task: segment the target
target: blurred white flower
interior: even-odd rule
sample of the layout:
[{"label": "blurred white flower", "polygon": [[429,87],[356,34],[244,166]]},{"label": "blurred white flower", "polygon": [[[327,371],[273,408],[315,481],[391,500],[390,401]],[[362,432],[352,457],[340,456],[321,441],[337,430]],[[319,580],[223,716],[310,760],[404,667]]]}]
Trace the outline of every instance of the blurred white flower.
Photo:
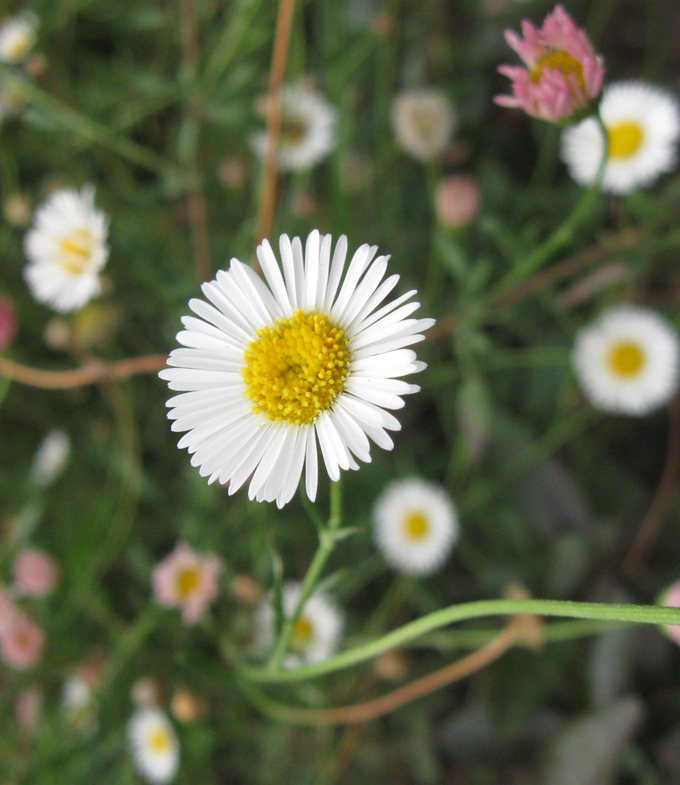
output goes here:
[{"label": "blurred white flower", "polygon": [[97,713],[97,705],[93,691],[85,679],[80,675],[69,676],[64,683],[62,693],[62,709],[67,723],[85,735],[91,735],[97,732],[99,724]]},{"label": "blurred white flower", "polygon": [[170,782],[176,774],[179,766],[179,744],[174,731],[166,715],[159,709],[147,707],[139,710],[128,722],[128,737],[133,759],[140,774],[150,782],[160,784]]},{"label": "blurred white flower", "polygon": [[70,438],[66,431],[59,429],[54,429],[47,434],[37,449],[29,474],[29,478],[32,483],[40,487],[47,487],[55,481],[63,470],[67,462],[70,452]]},{"label": "blurred white flower", "polygon": [[38,24],[38,19],[35,14],[27,12],[5,20],[0,27],[0,62],[11,63],[20,62],[32,48],[35,43]]},{"label": "blurred white flower", "polygon": [[79,192],[72,190],[61,190],[55,193],[36,210],[34,225],[25,238],[24,246],[29,262],[24,271],[25,278],[36,300],[49,305],[55,310],[62,313],[70,312],[81,308],[102,290],[99,275],[107,260],[109,252],[106,242],[108,231],[108,221],[105,215],[94,207],[94,187],[86,186]]},{"label": "blurred white flower", "polygon": [[[278,168],[283,171],[299,171],[308,169],[326,157],[336,144],[335,128],[337,120],[337,110],[317,91],[304,85],[284,86],[282,93],[282,113],[278,155]],[[265,156],[268,136],[265,130],[252,135],[251,143],[255,151],[261,156]]]},{"label": "blurred white flower", "polygon": [[[677,99],[670,93],[651,84],[639,81],[628,81],[611,84],[604,89],[599,110],[609,138],[609,150],[602,183],[603,190],[618,194],[627,194],[642,186],[648,186],[662,174],[673,169],[677,159],[676,145],[680,136],[680,107]],[[575,181],[586,187],[594,182],[603,153],[604,135],[596,120],[590,116],[578,124],[564,129],[562,136],[561,155]]]},{"label": "blurred white flower", "polygon": [[442,154],[447,146],[455,126],[456,118],[451,102],[442,92],[434,90],[414,90],[401,93],[393,101],[392,120],[398,143],[403,149],[418,160],[429,161]]},{"label": "blurred white flower", "polygon": [[453,504],[443,488],[419,478],[414,477],[396,481],[390,484],[376,502],[373,511],[373,533],[375,542],[388,564],[398,571],[415,575],[425,575],[436,571],[446,559],[459,534],[457,514]]},{"label": "blurred white flower", "polygon": [[[283,661],[284,667],[292,668],[320,662],[332,656],[337,649],[343,628],[343,617],[335,604],[324,591],[316,591],[309,598],[305,604],[296,624],[291,642],[290,652]],[[273,646],[275,633],[275,616],[271,601],[267,600],[259,604],[255,617],[255,638],[257,647],[265,649]],[[282,607],[284,616],[289,617],[293,614],[300,596],[301,584],[296,582],[289,582],[284,585],[282,592]]]},{"label": "blurred white flower", "polygon": [[576,338],[572,359],[578,380],[585,395],[593,405],[606,411],[631,415],[643,415],[668,402],[677,388],[680,347],[675,330],[661,317],[652,311],[634,306],[620,306],[606,311],[592,324],[582,329]]}]

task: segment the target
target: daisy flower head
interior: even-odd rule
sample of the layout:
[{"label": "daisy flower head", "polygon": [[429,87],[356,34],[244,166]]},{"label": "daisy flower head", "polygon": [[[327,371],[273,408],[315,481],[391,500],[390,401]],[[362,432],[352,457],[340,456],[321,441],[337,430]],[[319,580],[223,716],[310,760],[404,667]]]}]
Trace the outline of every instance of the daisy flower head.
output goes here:
[{"label": "daisy flower head", "polygon": [[451,101],[441,92],[436,90],[420,89],[400,93],[394,100],[392,110],[392,121],[397,140],[402,149],[420,161],[430,161],[443,153],[455,128],[456,118]]},{"label": "daisy flower head", "polygon": [[134,714],[129,721],[127,728],[129,744],[134,762],[140,774],[151,783],[169,783],[177,773],[179,763],[179,744],[174,731],[166,715],[157,708],[145,707]]},{"label": "daisy flower head", "polygon": [[185,624],[190,625],[197,622],[217,595],[219,590],[218,579],[222,567],[221,560],[214,554],[199,556],[185,543],[179,543],[173,552],[158,564],[154,570],[152,580],[155,596],[159,602],[167,607],[182,609],[182,617]]},{"label": "daisy flower head", "polygon": [[649,310],[634,306],[619,306],[606,311],[592,324],[582,329],[576,338],[572,358],[577,377],[584,394],[594,406],[609,412],[642,416],[668,402],[677,388],[680,347],[675,330],[661,317]]},{"label": "daisy flower head", "polygon": [[373,533],[376,544],[387,562],[395,569],[406,574],[425,575],[433,573],[443,564],[459,534],[458,518],[454,505],[442,487],[414,477],[396,481],[390,484],[376,502],[373,511]]},{"label": "daisy flower head", "polygon": [[183,318],[185,329],[176,338],[186,348],[174,349],[161,376],[178,395],[168,401],[174,431],[185,432],[178,445],[192,453],[191,463],[213,482],[228,483],[231,495],[250,478],[249,497],[258,501],[275,501],[280,508],[292,498],[304,468],[307,497],[315,501],[318,481],[318,445],[331,481],[338,481],[341,470],[358,469],[356,459],[370,463],[369,439],[384,449],[393,449],[388,430],[400,430],[400,423],[388,410],[402,408],[404,395],[417,392],[420,388],[399,378],[424,369],[409,346],[424,339],[422,332],[433,325],[433,319],[408,318],[420,305],[411,301],[414,290],[382,305],[398,280],[397,274],[384,279],[389,258],[376,255],[376,246],[361,245],[346,268],[347,240],[342,235],[332,249],[332,237],[313,230],[304,246],[300,238],[280,237],[282,270],[267,240],[256,250],[266,283],[250,268],[233,258],[229,271],[219,271],[215,280],[201,286],[207,301],[195,299],[188,304],[196,315]]},{"label": "daisy flower head", "polygon": [[0,62],[9,63],[17,63],[24,59],[35,43],[38,24],[38,19],[35,14],[28,12],[6,19],[0,26]]},{"label": "daisy flower head", "polygon": [[[608,135],[608,154],[602,181],[602,189],[615,194],[628,194],[640,187],[649,185],[661,175],[673,169],[676,163],[676,145],[680,136],[680,106],[675,96],[656,86],[640,81],[626,81],[612,84],[605,88],[600,106],[600,115]],[[587,118],[580,123],[563,131],[561,143],[561,155],[574,181],[584,186],[592,184],[596,177],[604,151],[604,132],[595,118]]]},{"label": "daisy flower head", "polygon": [[[289,668],[318,663],[331,657],[337,650],[344,626],[343,616],[331,598],[323,591],[317,590],[307,600],[295,626],[290,647],[290,653],[284,660],[284,666]],[[266,649],[273,645],[275,638],[275,614],[270,600],[265,600],[258,606],[255,617],[256,641],[258,648]],[[282,592],[282,609],[285,617],[292,617],[300,596],[301,584],[297,582],[289,582],[284,585]]]},{"label": "daisy flower head", "polygon": [[59,190],[38,208],[35,215],[34,224],[25,237],[24,248],[29,262],[24,271],[25,278],[35,299],[62,313],[72,312],[81,308],[102,290],[99,275],[107,260],[109,252],[106,242],[108,231],[108,221],[105,215],[94,207],[94,187],[84,186],[80,192],[73,190]]},{"label": "daisy flower head", "polygon": [[[301,171],[309,169],[327,156],[336,145],[336,134],[337,112],[334,106],[329,103],[320,92],[304,84],[284,86],[281,95],[281,124],[278,154],[278,168],[282,171]],[[261,156],[265,157],[268,141],[267,131],[253,134],[251,141],[254,150]]]},{"label": "daisy flower head", "polygon": [[495,102],[502,106],[522,109],[531,116],[555,123],[566,122],[585,111],[600,94],[605,72],[601,57],[597,55],[585,32],[576,25],[561,5],[557,5],[546,18],[542,27],[538,30],[529,20],[522,20],[523,39],[512,30],[505,31],[506,42],[519,54],[526,67],[505,65],[498,68],[499,72],[512,80],[512,95],[500,95],[495,97]]}]

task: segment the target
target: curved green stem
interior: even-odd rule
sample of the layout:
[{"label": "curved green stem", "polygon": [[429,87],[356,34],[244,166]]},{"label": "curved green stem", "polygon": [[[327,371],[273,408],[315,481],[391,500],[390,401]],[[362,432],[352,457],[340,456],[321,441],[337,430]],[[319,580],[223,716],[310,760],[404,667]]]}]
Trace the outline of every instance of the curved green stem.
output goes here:
[{"label": "curved green stem", "polygon": [[299,681],[340,670],[375,657],[391,649],[403,646],[427,633],[456,622],[477,618],[523,614],[620,622],[680,625],[680,609],[665,607],[530,599],[526,600],[488,600],[449,606],[413,621],[377,639],[335,656],[320,663],[291,670],[282,670],[271,664],[266,668],[254,668],[241,664],[236,664],[243,677],[251,681],[261,683],[275,683]]},{"label": "curved green stem", "polygon": [[289,649],[294,634],[295,628],[305,604],[311,595],[319,579],[326,562],[337,542],[337,531],[342,519],[342,498],[341,481],[331,482],[331,507],[329,520],[326,527],[319,531],[319,545],[302,584],[300,595],[296,606],[291,616],[285,619],[278,639],[267,666],[267,670],[274,673],[278,671],[282,659]]},{"label": "curved green stem", "polygon": [[500,296],[520,282],[526,279],[534,273],[558,251],[571,240],[576,230],[588,216],[593,208],[601,190],[601,186],[609,154],[609,140],[608,133],[600,116],[598,112],[593,116],[601,128],[603,136],[603,147],[602,156],[594,182],[585,190],[581,198],[572,211],[561,225],[541,244],[502,279],[492,293],[492,299]]}]

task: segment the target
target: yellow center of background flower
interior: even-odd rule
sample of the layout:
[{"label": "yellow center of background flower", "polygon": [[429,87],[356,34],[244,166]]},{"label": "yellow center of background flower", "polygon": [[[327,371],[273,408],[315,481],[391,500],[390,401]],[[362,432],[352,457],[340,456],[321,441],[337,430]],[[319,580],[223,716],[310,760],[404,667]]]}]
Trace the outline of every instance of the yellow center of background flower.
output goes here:
[{"label": "yellow center of background flower", "polygon": [[426,537],[430,531],[430,526],[427,517],[421,512],[410,512],[405,516],[403,524],[404,533],[408,539],[417,541]]},{"label": "yellow center of background flower", "polygon": [[308,646],[312,639],[314,634],[314,628],[310,621],[304,616],[300,616],[295,626],[291,643],[291,647],[294,651],[301,652]]},{"label": "yellow center of background flower", "polygon": [[188,568],[178,572],[176,579],[176,589],[180,599],[185,600],[198,588],[199,582],[199,571],[195,568]]},{"label": "yellow center of background flower", "polygon": [[644,352],[640,346],[630,341],[623,341],[614,345],[609,352],[608,361],[610,368],[615,375],[620,377],[629,378],[638,374],[643,368],[645,361]]},{"label": "yellow center of background flower", "polygon": [[531,80],[537,84],[540,82],[544,69],[552,69],[560,71],[569,81],[569,77],[574,76],[581,90],[585,91],[586,86],[584,77],[582,64],[575,57],[565,50],[553,50],[540,57],[530,75]]},{"label": "yellow center of background flower", "polygon": [[68,273],[75,275],[81,274],[89,262],[92,254],[93,239],[89,230],[85,228],[81,228],[60,240],[59,244],[60,260],[61,267]]},{"label": "yellow center of background flower", "polygon": [[298,309],[293,317],[279,320],[271,327],[265,327],[257,331],[258,338],[249,343],[244,355],[243,375],[246,385],[246,396],[254,402],[253,412],[265,414],[271,420],[299,424],[312,422],[321,412],[331,407],[336,397],[343,389],[349,366],[350,359],[347,341],[344,332],[330,321],[326,315]]},{"label": "yellow center of background flower", "polygon": [[295,147],[300,144],[308,132],[308,123],[305,121],[296,117],[284,117],[282,120],[280,135],[281,144],[285,146]]},{"label": "yellow center of background flower", "polygon": [[170,750],[171,744],[169,735],[165,729],[160,727],[152,730],[149,734],[148,739],[148,743],[150,750],[154,753],[164,753]]},{"label": "yellow center of background flower", "polygon": [[607,127],[607,131],[609,139],[609,158],[627,158],[635,154],[641,146],[644,140],[644,131],[640,124],[635,121],[623,121]]}]

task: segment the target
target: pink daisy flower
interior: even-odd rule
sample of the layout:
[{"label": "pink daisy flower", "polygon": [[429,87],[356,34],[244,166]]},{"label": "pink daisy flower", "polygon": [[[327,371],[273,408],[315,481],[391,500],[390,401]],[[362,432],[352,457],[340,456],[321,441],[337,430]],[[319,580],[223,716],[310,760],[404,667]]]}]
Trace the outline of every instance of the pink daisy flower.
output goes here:
[{"label": "pink daisy flower", "polygon": [[0,636],[0,653],[7,664],[18,669],[26,669],[36,664],[40,659],[44,644],[44,633],[41,627],[25,615],[17,612]]},{"label": "pink daisy flower", "polygon": [[191,625],[198,621],[207,607],[218,594],[218,577],[221,570],[221,560],[214,554],[203,556],[198,555],[185,543],[179,543],[173,552],[157,565],[152,576],[153,589],[157,600],[167,607],[182,609],[182,617],[185,624]]},{"label": "pink daisy flower", "polygon": [[59,572],[56,562],[49,556],[41,551],[31,548],[25,548],[18,553],[13,566],[13,575],[15,588],[20,593],[26,595],[40,597],[47,595],[53,590],[58,580]]},{"label": "pink daisy flower", "polygon": [[527,19],[522,22],[523,39],[512,30],[505,31],[506,41],[520,56],[527,67],[504,65],[498,71],[512,80],[512,95],[499,95],[494,99],[497,104],[507,107],[522,109],[531,116],[551,122],[560,123],[574,119],[586,110],[590,104],[601,92],[605,71],[601,57],[595,51],[585,32],[576,25],[561,5],[557,5],[551,14],[546,17],[542,28],[538,29]]}]

